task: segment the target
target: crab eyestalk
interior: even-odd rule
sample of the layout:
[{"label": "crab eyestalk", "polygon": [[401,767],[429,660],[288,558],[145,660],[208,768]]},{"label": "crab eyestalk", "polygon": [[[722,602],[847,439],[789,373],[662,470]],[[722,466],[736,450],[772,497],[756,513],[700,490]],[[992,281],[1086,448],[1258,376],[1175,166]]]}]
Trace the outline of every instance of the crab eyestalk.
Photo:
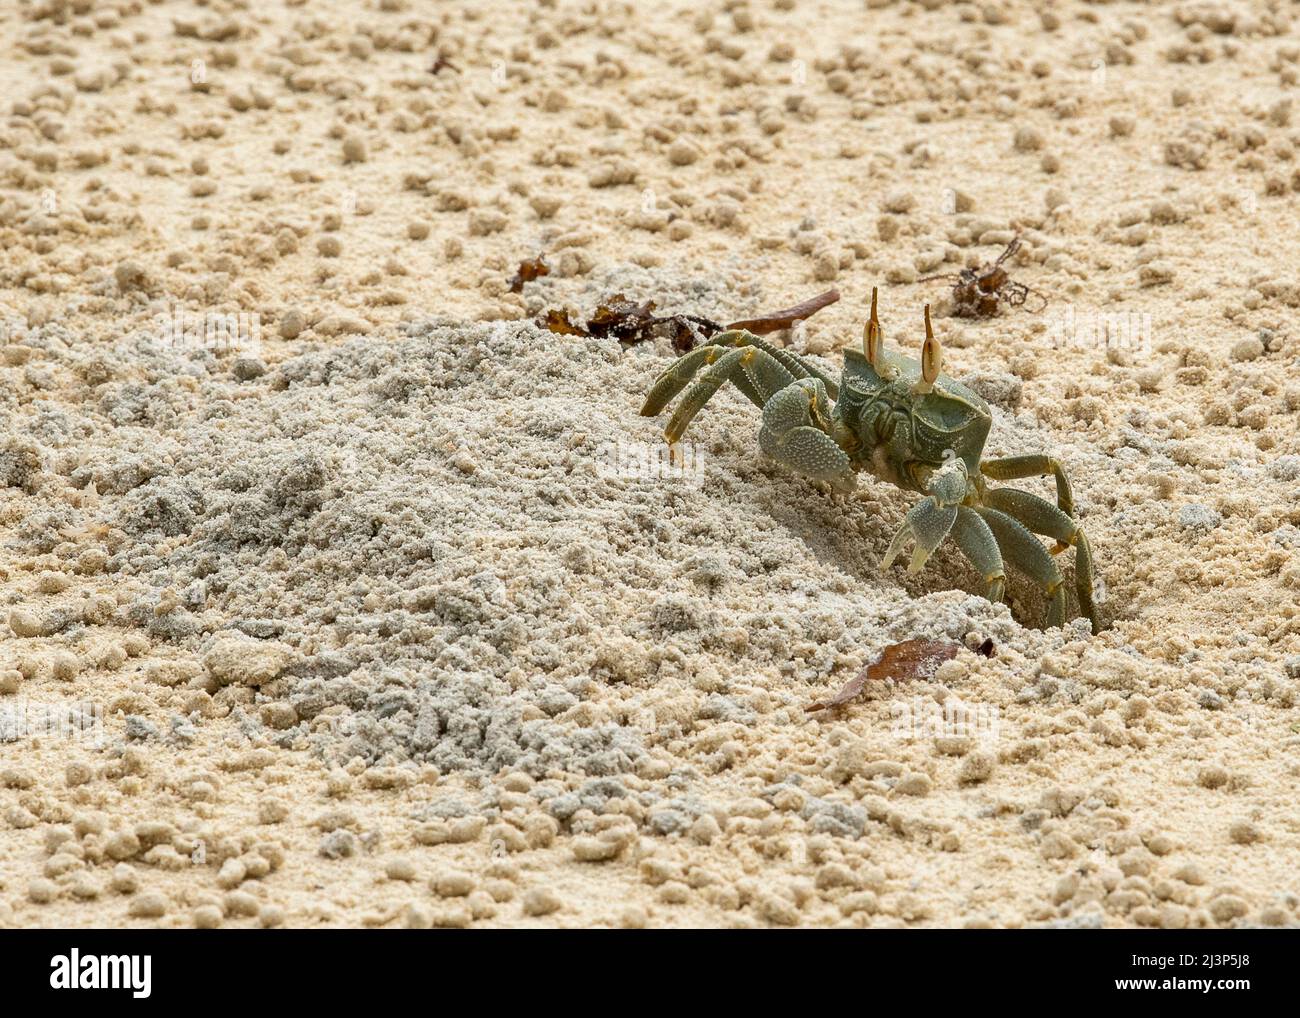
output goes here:
[{"label": "crab eyestalk", "polygon": [[872,293],[870,317],[863,330],[863,352],[868,362],[874,370],[880,370],[880,355],[883,345],[883,336],[877,313],[878,288],[873,287]]},{"label": "crab eyestalk", "polygon": [[930,305],[925,304],[924,314],[926,337],[923,344],[921,356],[921,379],[914,388],[915,393],[923,394],[931,391],[941,372],[942,364],[942,351],[940,342],[934,335],[930,313]]}]

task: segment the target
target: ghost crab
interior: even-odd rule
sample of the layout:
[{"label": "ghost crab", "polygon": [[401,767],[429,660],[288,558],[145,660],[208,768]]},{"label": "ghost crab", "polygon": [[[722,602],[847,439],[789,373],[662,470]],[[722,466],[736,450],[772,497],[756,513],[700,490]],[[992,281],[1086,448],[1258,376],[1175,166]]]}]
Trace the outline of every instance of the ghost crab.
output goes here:
[{"label": "ghost crab", "polygon": [[[1004,562],[1024,573],[1041,589],[1047,601],[1046,628],[1064,625],[1067,608],[1063,577],[1053,556],[1068,547],[1075,548],[1076,590],[1080,610],[1096,633],[1101,629],[1093,597],[1093,568],[1090,544],[1076,520],[1070,483],[1059,461],[1040,453],[981,460],[992,421],[988,405],[977,393],[941,372],[942,350],[931,325],[929,304],[925,308],[925,336],[919,360],[886,349],[877,314],[877,291],[873,287],[870,317],[863,330],[863,351],[847,350],[839,384],[808,361],[743,330],[725,331],[678,359],[655,381],[642,408],[642,416],[655,416],[686,389],[664,432],[670,444],[680,440],[694,416],[727,380],[763,411],[758,445],[771,458],[842,493],[852,491],[859,468],[924,497],[911,509],[890,544],[883,564],[886,569],[910,542],[914,547],[908,572],[917,573],[949,533],[984,580],[987,599],[1000,602],[1005,590]],[[1047,476],[1055,478],[1056,504],[1027,492],[986,483]],[[1051,554],[1034,534],[1056,539]]]}]

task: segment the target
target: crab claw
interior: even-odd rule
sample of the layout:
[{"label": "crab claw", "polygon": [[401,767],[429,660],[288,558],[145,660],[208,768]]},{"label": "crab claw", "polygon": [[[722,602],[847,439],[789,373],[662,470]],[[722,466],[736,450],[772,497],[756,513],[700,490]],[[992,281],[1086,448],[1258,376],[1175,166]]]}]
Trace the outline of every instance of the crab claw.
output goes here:
[{"label": "crab claw", "polygon": [[888,569],[898,556],[909,539],[915,543],[908,571],[911,575],[919,571],[948,534],[957,518],[957,505],[942,506],[936,499],[927,497],[912,508],[892,540],[881,567]]}]

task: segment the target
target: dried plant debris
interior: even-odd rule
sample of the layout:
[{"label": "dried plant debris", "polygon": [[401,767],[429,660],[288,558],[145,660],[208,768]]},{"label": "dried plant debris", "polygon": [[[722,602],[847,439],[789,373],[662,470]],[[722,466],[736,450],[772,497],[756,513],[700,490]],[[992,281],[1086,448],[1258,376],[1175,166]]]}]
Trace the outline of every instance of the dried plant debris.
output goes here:
[{"label": "dried plant debris", "polygon": [[590,334],[598,338],[614,337],[624,342],[638,342],[646,338],[647,332],[652,326],[663,321],[652,314],[656,306],[652,300],[638,304],[619,294],[606,303],[599,306],[586,325]]},{"label": "dried plant debris", "polygon": [[655,302],[636,303],[628,300],[620,292],[600,305],[584,325],[574,324],[567,311],[555,309],[548,310],[538,324],[557,334],[602,338],[613,337],[624,343],[637,343],[650,338],[657,327],[667,326],[672,328],[671,336],[674,348],[682,354],[691,350],[700,338],[707,339],[724,327],[709,319],[693,315],[680,314],[664,316],[654,316]]},{"label": "dried plant debris", "polygon": [[551,309],[545,315],[538,324],[554,333],[562,335],[590,336],[589,332],[584,328],[574,325],[570,320],[567,311]]},{"label": "dried plant debris", "polygon": [[1031,294],[1042,300],[1042,307],[1047,307],[1047,298],[1024,284],[1014,281],[1004,264],[1020,247],[1020,238],[1016,237],[1007,246],[997,259],[976,269],[963,268],[959,274],[943,274],[926,277],[918,281],[922,283],[942,279],[955,279],[952,292],[953,312],[954,317],[981,319],[994,317],[1000,314],[1002,306],[1022,307]]},{"label": "dried plant debris", "polygon": [[830,290],[790,308],[755,318],[724,325],[702,316],[683,313],[660,316],[653,313],[656,307],[655,301],[633,302],[620,293],[600,305],[584,325],[574,324],[566,310],[549,309],[537,324],[557,334],[619,339],[623,343],[639,343],[654,335],[654,329],[669,328],[674,348],[680,353],[689,352],[697,343],[725,330],[742,329],[761,335],[789,328],[839,299],[838,291]]},{"label": "dried plant debris", "polygon": [[799,322],[840,299],[838,290],[831,289],[790,308],[753,319],[739,321],[728,324],[727,329],[745,330],[757,335],[766,335],[773,332],[792,328]]},{"label": "dried plant debris", "polygon": [[906,681],[931,677],[940,664],[954,658],[962,647],[955,642],[923,639],[912,639],[886,646],[875,660],[864,668],[831,699],[810,705],[806,710],[812,712],[843,706],[860,696],[869,682],[882,682],[887,680]]},{"label": "dried plant debris", "polygon": [[683,314],[660,316],[653,314],[656,305],[652,300],[639,303],[627,300],[620,292],[599,306],[585,324],[574,323],[566,310],[549,309],[537,324],[556,334],[601,338],[615,338],[624,343],[636,343],[649,339],[656,327],[671,326],[673,346],[680,352],[689,352],[700,337],[707,338],[722,330],[722,326],[706,318]]},{"label": "dried plant debris", "polygon": [[508,281],[510,292],[515,293],[521,293],[525,284],[543,276],[548,275],[550,271],[549,267],[542,257],[538,256],[537,258],[521,261],[515,275]]}]

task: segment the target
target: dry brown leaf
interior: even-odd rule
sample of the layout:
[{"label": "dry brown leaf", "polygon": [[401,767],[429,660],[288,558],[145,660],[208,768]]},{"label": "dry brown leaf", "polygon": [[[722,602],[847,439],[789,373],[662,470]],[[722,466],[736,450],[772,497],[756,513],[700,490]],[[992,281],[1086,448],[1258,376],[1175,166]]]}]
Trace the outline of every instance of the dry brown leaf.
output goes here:
[{"label": "dry brown leaf", "polygon": [[627,300],[622,294],[617,294],[604,304],[600,305],[586,324],[590,334],[598,338],[613,337],[626,342],[638,342],[646,338],[649,327],[661,321],[652,314],[656,304],[651,300],[640,304]]},{"label": "dry brown leaf", "polygon": [[912,639],[885,647],[875,661],[868,665],[829,700],[812,704],[805,709],[809,712],[842,706],[860,695],[868,682],[889,680],[905,681],[931,677],[940,664],[955,657],[962,646],[951,641],[938,641],[923,639]]},{"label": "dry brown leaf", "polygon": [[655,303],[651,300],[640,304],[627,300],[622,293],[615,295],[599,306],[584,326],[574,325],[565,311],[551,309],[538,324],[555,333],[603,338],[612,337],[629,344],[643,341],[649,338],[654,327],[664,325],[673,326],[672,340],[674,347],[679,353],[690,352],[699,335],[707,339],[722,329],[721,325],[703,317],[684,314],[654,316]]}]

